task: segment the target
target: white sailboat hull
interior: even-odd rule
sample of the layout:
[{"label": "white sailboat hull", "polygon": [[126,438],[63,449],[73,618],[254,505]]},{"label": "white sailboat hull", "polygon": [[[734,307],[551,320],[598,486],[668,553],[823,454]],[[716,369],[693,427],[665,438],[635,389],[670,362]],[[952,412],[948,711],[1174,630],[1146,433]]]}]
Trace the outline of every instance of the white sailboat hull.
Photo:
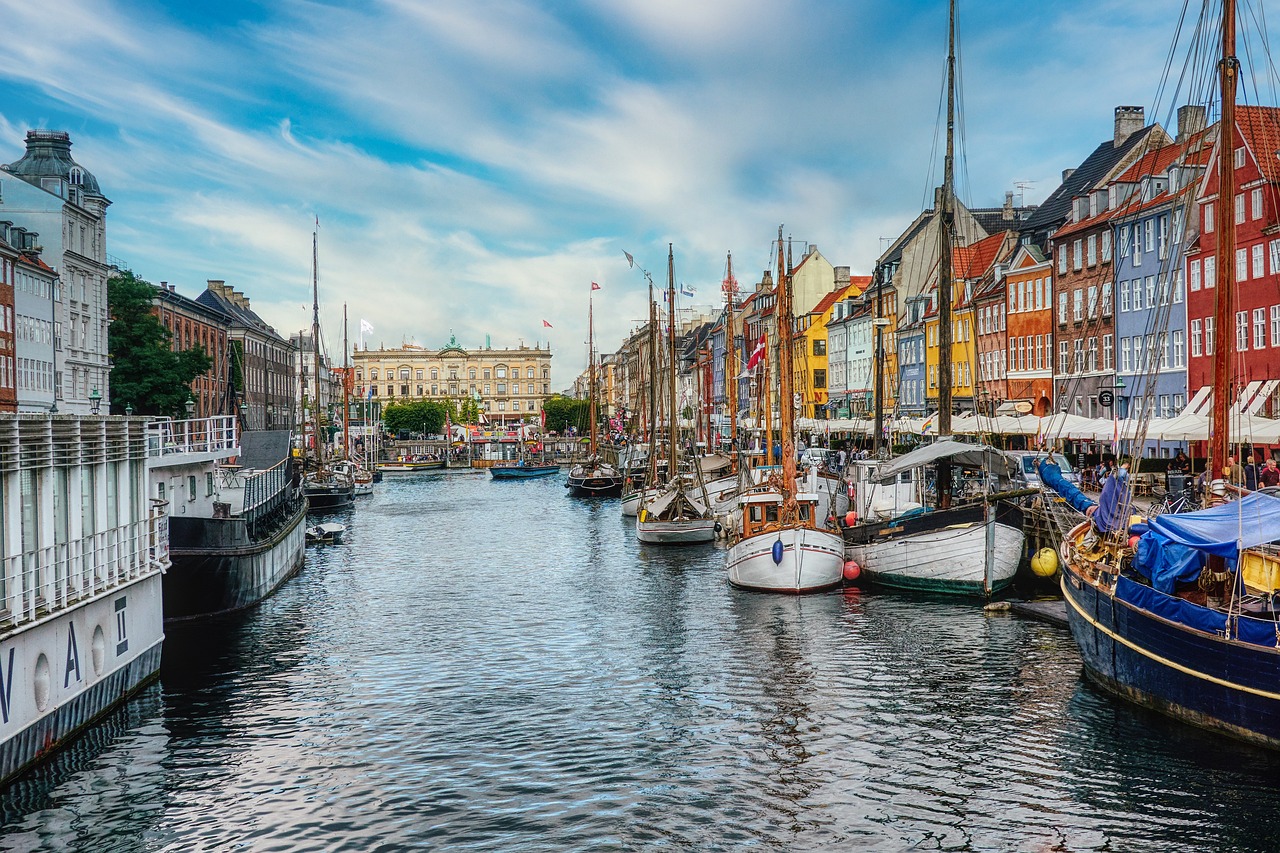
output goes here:
[{"label": "white sailboat hull", "polygon": [[[726,562],[730,583],[743,588],[761,591],[804,593],[828,589],[839,585],[843,580],[844,546],[842,538],[836,533],[808,528],[788,528],[778,531],[769,531],[742,540],[729,548]],[[774,561],[774,542],[782,541],[782,558],[779,563]]]},{"label": "white sailboat hull", "polygon": [[637,518],[636,531],[637,539],[642,542],[652,544],[681,544],[713,542],[716,534],[715,528],[716,522],[714,518],[695,518],[693,519],[667,521],[653,520],[641,521]]},{"label": "white sailboat hull", "polygon": [[[983,522],[922,532],[885,541],[848,545],[847,556],[858,563],[864,576],[873,583],[902,588],[965,594],[983,594],[986,590],[986,531]],[[1025,539],[1023,530],[994,520],[994,547],[991,567],[990,590],[995,592],[1012,582],[1023,554]]]}]

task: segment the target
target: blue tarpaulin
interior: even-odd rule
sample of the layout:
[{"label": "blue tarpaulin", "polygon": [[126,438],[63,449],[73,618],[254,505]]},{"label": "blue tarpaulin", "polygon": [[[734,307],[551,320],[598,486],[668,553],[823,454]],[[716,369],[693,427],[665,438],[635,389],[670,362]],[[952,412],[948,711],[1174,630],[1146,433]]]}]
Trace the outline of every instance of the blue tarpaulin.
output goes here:
[{"label": "blue tarpaulin", "polygon": [[1258,493],[1250,493],[1236,501],[1193,512],[1164,514],[1149,519],[1148,524],[1151,531],[1173,542],[1234,561],[1239,549],[1252,547],[1280,540],[1280,497]]},{"label": "blue tarpaulin", "polygon": [[[1160,534],[1149,531],[1142,533],[1136,548],[1132,563],[1133,568],[1148,578],[1155,589],[1172,595],[1177,581],[1188,583],[1198,578],[1207,558],[1205,552],[1174,542]],[[1140,525],[1135,525],[1130,531],[1137,533]]]},{"label": "blue tarpaulin", "polygon": [[1099,530],[1109,533],[1125,532],[1129,519],[1128,509],[1131,502],[1126,471],[1122,469],[1107,478],[1100,494],[1097,509],[1092,517],[1095,525]]},{"label": "blue tarpaulin", "polygon": [[1046,457],[1040,460],[1038,469],[1041,482],[1051,488],[1079,512],[1085,513],[1092,507],[1096,505],[1094,501],[1065,479],[1059,466]]}]

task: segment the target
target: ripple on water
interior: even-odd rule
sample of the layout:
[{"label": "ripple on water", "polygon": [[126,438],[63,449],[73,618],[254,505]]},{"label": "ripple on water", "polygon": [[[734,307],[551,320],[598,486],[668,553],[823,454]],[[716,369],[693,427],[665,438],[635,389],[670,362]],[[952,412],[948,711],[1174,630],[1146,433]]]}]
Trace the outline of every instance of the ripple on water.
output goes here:
[{"label": "ripple on water", "polygon": [[347,518],[348,545],[309,551],[306,569],[260,608],[236,618],[169,633],[162,682],[0,798],[0,850],[344,850],[787,849],[1098,850],[1275,849],[1280,823],[1276,757],[1191,731],[1112,701],[1081,682],[1079,660],[1065,631],[1004,616],[988,617],[971,604],[848,591],[799,599],[744,593],[725,584],[721,549],[640,547],[615,502],[572,501],[555,480],[499,485],[481,477],[448,475],[394,480]]}]

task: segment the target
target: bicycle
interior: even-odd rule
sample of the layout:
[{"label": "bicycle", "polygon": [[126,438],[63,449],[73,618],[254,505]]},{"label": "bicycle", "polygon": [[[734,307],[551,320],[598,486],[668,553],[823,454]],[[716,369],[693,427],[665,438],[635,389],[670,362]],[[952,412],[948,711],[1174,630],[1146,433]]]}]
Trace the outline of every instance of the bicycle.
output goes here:
[{"label": "bicycle", "polygon": [[1177,513],[1188,512],[1200,509],[1201,505],[1191,490],[1185,490],[1174,492],[1169,492],[1160,500],[1152,503],[1147,510],[1148,518],[1167,513]]}]

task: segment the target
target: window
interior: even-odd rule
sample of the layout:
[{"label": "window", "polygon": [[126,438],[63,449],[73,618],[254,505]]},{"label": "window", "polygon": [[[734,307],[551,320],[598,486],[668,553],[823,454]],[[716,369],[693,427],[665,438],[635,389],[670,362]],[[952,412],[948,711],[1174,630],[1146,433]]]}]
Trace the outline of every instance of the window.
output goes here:
[{"label": "window", "polygon": [[1065,340],[1059,340],[1059,373],[1065,375],[1070,373],[1069,354],[1069,343]]},{"label": "window", "polygon": [[371,368],[369,372],[369,376],[370,380],[375,380],[379,379],[379,372],[377,368]]},{"label": "window", "polygon": [[1045,362],[1046,358],[1051,358],[1051,353],[1046,353],[1044,343],[1045,336],[1038,333],[1035,337],[1035,345],[1036,349],[1035,356],[1035,369],[1040,370],[1045,369]]},{"label": "window", "polygon": [[1113,309],[1112,286],[1111,282],[1106,282],[1102,284],[1101,297],[1101,301],[1102,315],[1108,317],[1113,315]]},{"label": "window", "polygon": [[1086,371],[1093,372],[1097,370],[1097,337],[1089,337],[1087,342],[1086,353]]},{"label": "window", "polygon": [[827,371],[824,369],[815,369],[813,375],[813,383],[815,389],[825,389],[827,386]]},{"label": "window", "polygon": [[400,395],[403,397],[409,397],[409,385],[403,383],[400,387]]},{"label": "window", "polygon": [[1126,225],[1121,227],[1119,233],[1118,242],[1121,259],[1128,258],[1130,234],[1130,227]]},{"label": "window", "polygon": [[1179,368],[1183,367],[1185,362],[1184,357],[1184,334],[1182,329],[1175,329],[1171,333],[1173,348],[1173,363],[1175,368]]},{"label": "window", "polygon": [[1205,354],[1210,355],[1214,354],[1215,337],[1214,320],[1213,316],[1205,317],[1204,324]]},{"label": "window", "polygon": [[1079,271],[1083,265],[1083,241],[1077,238],[1072,245],[1072,268]]},{"label": "window", "polygon": [[827,341],[824,339],[815,339],[813,342],[813,354],[817,356],[827,355]]},{"label": "window", "polygon": [[516,379],[520,379],[520,368],[513,368],[511,371],[511,378]]},{"label": "window", "polygon": [[1110,262],[1112,253],[1111,250],[1111,233],[1109,230],[1103,232],[1101,236],[1101,257],[1103,262]]},{"label": "window", "polygon": [[1192,357],[1200,357],[1202,354],[1202,334],[1201,330],[1202,326],[1201,321],[1197,319],[1190,322],[1190,333],[1191,353]]},{"label": "window", "polygon": [[1161,335],[1161,343],[1160,369],[1168,369],[1169,365],[1170,347],[1169,337],[1166,335]]},{"label": "window", "polygon": [[1087,262],[1089,266],[1096,266],[1097,262],[1097,235],[1090,234],[1087,239]]},{"label": "window", "polygon": [[1067,322],[1067,316],[1068,312],[1067,301],[1068,297],[1066,291],[1058,292],[1058,323],[1065,325]]},{"label": "window", "polygon": [[212,496],[215,492],[213,472],[206,472],[206,496]]},{"label": "window", "polygon": [[1264,248],[1262,244],[1257,244],[1251,248],[1252,266],[1252,276],[1255,280],[1264,276]]},{"label": "window", "polygon": [[1266,345],[1266,309],[1262,308],[1255,308],[1253,311],[1253,349],[1263,349]]},{"label": "window", "polygon": [[430,370],[430,376],[431,380],[439,380],[439,371],[436,367]]},{"label": "window", "polygon": [[1201,290],[1200,261],[1192,261],[1190,265],[1190,288],[1193,292]]},{"label": "window", "polygon": [[1078,288],[1073,291],[1073,319],[1078,322],[1082,320],[1083,316],[1083,290]]},{"label": "window", "polygon": [[1243,193],[1238,193],[1234,199],[1234,216],[1236,224],[1242,224],[1245,220],[1245,201]]},{"label": "window", "polygon": [[197,480],[195,475],[189,475],[187,481],[188,501],[194,501],[196,497]]},{"label": "window", "polygon": [[1184,298],[1183,276],[1182,269],[1174,270],[1173,299],[1174,304],[1179,304],[1183,302]]},{"label": "window", "polygon": [[1161,216],[1158,221],[1158,258],[1165,259],[1167,252],[1168,230],[1168,216]]},{"label": "window", "polygon": [[1130,308],[1129,298],[1130,292],[1130,282],[1126,280],[1120,283],[1120,305],[1119,310],[1122,312],[1128,312]]},{"label": "window", "polygon": [[1091,319],[1097,318],[1098,286],[1090,285],[1087,290],[1087,299],[1088,317]]},{"label": "window", "polygon": [[1131,371],[1131,360],[1130,339],[1126,337],[1121,339],[1121,371],[1126,373]]},{"label": "window", "polygon": [[394,386],[389,384],[386,387],[386,395],[389,397],[394,397]]},{"label": "window", "polygon": [[1237,282],[1242,282],[1248,279],[1248,248],[1238,248],[1235,253],[1235,273]]},{"label": "window", "polygon": [[1143,225],[1143,229],[1145,237],[1145,252],[1155,252],[1155,221],[1149,218]]},{"label": "window", "polygon": [[497,385],[497,393],[501,395],[507,393],[507,387],[505,382],[498,382]]},{"label": "window", "polygon": [[1243,145],[1234,149],[1234,167],[1241,170],[1245,165],[1245,149]]},{"label": "window", "polygon": [[1249,340],[1248,329],[1249,322],[1248,311],[1238,311],[1236,314],[1236,347],[1238,351],[1244,351],[1248,349]]},{"label": "window", "polygon": [[506,366],[497,366],[496,369],[496,374],[495,378],[500,379],[506,379]]},{"label": "window", "polygon": [[1073,373],[1079,373],[1083,372],[1084,366],[1084,351],[1083,346],[1084,342],[1082,338],[1076,338],[1073,342]]},{"label": "window", "polygon": [[1275,347],[1280,346],[1280,305],[1273,305],[1270,309],[1270,346]]},{"label": "window", "polygon": [[1136,224],[1133,230],[1133,255],[1132,264],[1135,266],[1140,266],[1142,262],[1142,225]]},{"label": "window", "polygon": [[1214,230],[1214,202],[1205,202],[1203,205],[1203,233],[1212,233]]},{"label": "window", "polygon": [[1103,361],[1102,370],[1107,371],[1113,370],[1114,365],[1114,342],[1112,334],[1107,334],[1103,336]]},{"label": "window", "polygon": [[1251,195],[1251,219],[1256,220],[1262,218],[1263,212],[1263,192],[1261,188],[1253,188]]},{"label": "window", "polygon": [[1147,276],[1145,279],[1146,305],[1148,309],[1152,308],[1156,306],[1156,281],[1155,276]]},{"label": "window", "polygon": [[470,380],[477,380],[477,371],[474,367],[468,370]]},{"label": "window", "polygon": [[1134,312],[1143,309],[1142,296],[1142,278],[1132,280],[1132,305]]},{"label": "window", "polygon": [[[483,378],[487,380],[491,378],[491,369],[487,368],[483,370]],[[487,385],[486,387],[486,394],[487,392]]]},{"label": "window", "polygon": [[1065,274],[1067,271],[1067,253],[1065,245],[1059,245],[1058,266],[1059,273]]},{"label": "window", "polygon": [[1203,284],[1205,289],[1210,289],[1216,287],[1216,259],[1212,257],[1206,257],[1203,262]]}]

